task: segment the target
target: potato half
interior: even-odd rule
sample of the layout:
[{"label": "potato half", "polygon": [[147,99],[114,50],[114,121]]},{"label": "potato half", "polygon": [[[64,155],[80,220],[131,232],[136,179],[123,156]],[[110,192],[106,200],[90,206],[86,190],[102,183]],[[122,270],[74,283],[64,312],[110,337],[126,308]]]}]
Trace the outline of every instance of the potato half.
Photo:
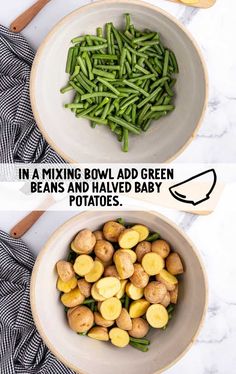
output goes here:
[{"label": "potato half", "polygon": [[139,234],[139,242],[143,241],[144,240],[148,237],[149,233],[149,229],[146,226],[139,224],[132,226],[132,230],[134,230],[138,232]]},{"label": "potato half", "polygon": [[97,326],[90,329],[87,335],[91,338],[94,339],[102,341],[109,341],[109,337],[107,328],[105,327],[99,327]]},{"label": "potato half", "polygon": [[113,246],[109,241],[105,240],[98,240],[95,245],[94,250],[95,253],[98,258],[102,261],[107,262],[111,260],[113,256],[114,252],[114,250]]},{"label": "potato half", "polygon": [[142,298],[144,294],[144,290],[143,288],[139,288],[135,286],[131,283],[128,283],[126,286],[126,292],[129,297],[133,300],[138,300]]},{"label": "potato half", "polygon": [[138,246],[137,244],[135,251],[137,256],[137,260],[140,264],[141,263],[143,256],[147,253],[151,252],[151,243],[147,241],[143,241],[139,243],[138,242]]},{"label": "potato half", "polygon": [[175,252],[172,252],[166,259],[166,267],[169,273],[173,274],[171,275],[176,275],[181,274],[184,272],[183,265],[179,255]]},{"label": "potato half", "polygon": [[161,303],[167,293],[167,289],[165,285],[163,283],[155,281],[152,281],[145,287],[144,292],[145,299],[151,303]]},{"label": "potato half", "polygon": [[62,302],[64,306],[71,308],[79,305],[83,303],[85,299],[85,297],[80,291],[78,287],[68,292],[70,293],[64,293],[61,297],[61,302]]},{"label": "potato half", "polygon": [[80,279],[79,279],[77,283],[78,285],[78,287],[81,293],[87,298],[91,295],[91,287],[93,286],[84,279],[82,278]]},{"label": "potato half", "polygon": [[131,283],[136,287],[141,288],[142,288],[146,287],[149,281],[149,275],[144,271],[143,267],[139,264],[134,264],[134,270],[133,274],[130,278]]},{"label": "potato half", "polygon": [[77,253],[82,254],[87,254],[91,253],[94,247],[96,242],[96,238],[92,231],[87,229],[84,229],[77,234],[73,241],[73,246],[72,244],[71,249]]},{"label": "potato half", "polygon": [[166,258],[169,255],[170,251],[170,246],[165,240],[159,239],[152,243],[151,248],[152,252],[159,254],[162,258]]},{"label": "potato half", "polygon": [[106,240],[110,241],[111,242],[118,242],[118,239],[122,231],[125,230],[125,227],[117,222],[113,221],[108,221],[110,222],[106,222],[103,227],[103,234]]},{"label": "potato half", "polygon": [[146,312],[150,304],[147,300],[143,299],[138,300],[134,301],[130,304],[129,313],[130,317],[133,318],[137,318],[143,316]]},{"label": "potato half", "polygon": [[96,284],[96,288],[99,294],[104,297],[106,298],[110,298],[117,294],[121,287],[121,283],[120,282],[117,278],[113,277],[103,277],[105,278],[101,278]]},{"label": "potato half", "polygon": [[101,303],[100,310],[100,312],[103,318],[110,321],[112,320],[116,320],[119,316],[121,312],[122,308],[122,305],[120,300],[115,297],[113,297],[108,299],[107,299]]},{"label": "potato half", "polygon": [[124,229],[119,236],[118,241],[121,248],[130,248],[128,249],[135,247],[139,241],[139,233],[136,231],[132,229]]},{"label": "potato half", "polygon": [[101,277],[104,271],[104,267],[102,263],[100,261],[96,260],[95,260],[93,264],[93,266],[89,273],[88,272],[85,276],[85,280],[88,282],[93,283],[99,280]]},{"label": "potato half", "polygon": [[173,291],[175,288],[178,282],[177,278],[168,272],[167,270],[163,269],[162,269],[159,274],[156,275],[156,279],[165,285],[168,291]]},{"label": "potato half", "polygon": [[118,318],[116,319],[116,323],[118,327],[124,330],[131,330],[132,328],[132,322],[130,316],[128,312],[125,308],[122,308],[121,312]]},{"label": "potato half", "polygon": [[63,282],[67,282],[72,279],[75,275],[73,268],[73,265],[69,262],[62,260],[61,260],[57,262],[56,266],[57,272],[60,278]]},{"label": "potato half", "polygon": [[79,255],[76,259],[73,266],[75,273],[79,275],[80,276],[84,276],[89,273],[92,269],[94,265],[94,262],[92,257],[88,255],[82,254],[84,255]]},{"label": "potato half", "polygon": [[134,266],[131,260],[131,259],[130,255],[125,252],[120,251],[122,250],[117,250],[114,255],[113,258],[117,271],[121,279],[126,279],[130,277],[131,277],[134,272]]},{"label": "potato half", "polygon": [[114,322],[112,319],[111,321],[104,319],[100,313],[96,312],[94,314],[95,324],[99,326],[105,327],[109,327],[113,325],[114,323]]},{"label": "potato half", "polygon": [[58,277],[57,284],[57,289],[62,292],[67,293],[71,291],[73,289],[77,287],[77,279],[78,278],[74,277],[73,278],[66,282],[63,281],[59,278]]},{"label": "potato half", "polygon": [[109,333],[109,336],[111,340],[111,343],[116,346],[120,348],[122,348],[128,345],[129,343],[129,334],[125,331],[117,327],[116,328],[112,328]]},{"label": "potato half", "polygon": [[159,272],[164,268],[165,264],[163,258],[159,255],[156,253],[151,252],[146,254],[145,254],[142,260],[142,265],[147,274],[151,276],[161,273]]},{"label": "potato half", "polygon": [[168,313],[166,309],[163,305],[159,304],[153,304],[147,309],[146,316],[148,323],[154,328],[163,328],[168,322]]}]

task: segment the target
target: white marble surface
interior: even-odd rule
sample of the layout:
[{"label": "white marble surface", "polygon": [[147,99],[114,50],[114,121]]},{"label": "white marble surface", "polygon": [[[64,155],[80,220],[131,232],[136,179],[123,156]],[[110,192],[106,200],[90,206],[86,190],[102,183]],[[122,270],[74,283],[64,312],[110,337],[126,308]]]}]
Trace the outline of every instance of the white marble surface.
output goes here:
[{"label": "white marble surface", "polygon": [[[159,209],[182,226],[188,233],[199,248],[208,272],[210,292],[208,313],[206,321],[197,342],[179,363],[165,373],[172,374],[234,374],[236,365],[235,347],[236,343],[236,297],[235,286],[236,282],[234,236],[235,229],[236,211],[225,211],[221,204],[213,214],[205,217],[198,217],[181,213]],[[236,96],[235,88],[236,74],[235,30],[236,26],[235,18],[236,4],[235,0],[218,0],[213,8],[206,10],[199,10],[178,5],[161,0],[148,1],[167,10],[183,22],[194,35],[202,49],[208,66],[210,81],[210,98],[208,111],[198,136],[177,160],[183,162],[236,162],[236,149],[235,145],[236,133],[236,108],[235,104]],[[52,0],[32,23],[24,30],[24,34],[32,45],[36,49],[49,30],[60,18],[79,6],[89,2],[85,0]],[[36,254],[53,230],[75,213],[69,213],[47,212],[24,238]],[[0,3],[0,23],[6,26],[22,11],[32,4],[35,0],[8,0]],[[0,212],[0,228],[7,231],[15,224],[24,213],[4,213]]]}]

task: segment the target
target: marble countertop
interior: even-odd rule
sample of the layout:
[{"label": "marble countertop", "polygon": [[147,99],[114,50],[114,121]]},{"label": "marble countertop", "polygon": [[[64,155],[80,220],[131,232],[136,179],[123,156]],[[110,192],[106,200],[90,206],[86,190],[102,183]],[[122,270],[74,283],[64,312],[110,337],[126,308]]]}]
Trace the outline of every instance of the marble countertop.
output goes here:
[{"label": "marble countertop", "polygon": [[[236,296],[235,289],[236,279],[234,238],[236,215],[236,210],[226,211],[221,203],[214,213],[208,216],[199,217],[184,213],[171,211],[162,208],[157,210],[165,214],[186,230],[199,249],[207,270],[209,281],[209,308],[205,323],[196,343],[179,363],[165,373],[172,374],[235,374],[236,359],[234,349],[236,342]],[[236,115],[236,92],[234,83],[236,79],[236,53],[234,49],[236,4],[235,0],[218,0],[213,8],[206,10],[189,8],[162,0],[153,0],[149,3],[157,5],[173,14],[186,25],[195,37],[203,52],[208,67],[210,82],[210,97],[208,111],[201,128],[196,138],[178,159],[179,162],[236,162],[236,149],[235,145],[236,133],[235,119]],[[60,18],[79,6],[90,2],[85,0],[51,0],[33,22],[22,32],[32,45],[36,49],[47,33]],[[74,212],[47,212],[41,218],[23,238],[36,254],[50,235],[59,225],[72,216]],[[0,6],[0,22],[7,27],[15,17],[34,2],[34,0],[9,0]],[[7,231],[24,216],[24,212],[8,213],[0,213],[0,228]]]}]

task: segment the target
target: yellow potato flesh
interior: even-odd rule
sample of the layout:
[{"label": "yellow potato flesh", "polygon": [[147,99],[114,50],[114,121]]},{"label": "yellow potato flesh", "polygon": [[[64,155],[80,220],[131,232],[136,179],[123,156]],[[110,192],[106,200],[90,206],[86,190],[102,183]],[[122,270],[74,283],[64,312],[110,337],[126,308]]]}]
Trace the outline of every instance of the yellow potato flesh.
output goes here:
[{"label": "yellow potato flesh", "polygon": [[134,264],[137,260],[137,256],[135,252],[133,250],[129,249],[120,249],[121,252],[124,252],[129,254],[132,262]]},{"label": "yellow potato flesh", "polygon": [[125,290],[126,285],[128,281],[126,280],[121,280],[120,282],[121,286],[119,291],[118,292],[115,296],[119,299],[120,299],[124,296]]},{"label": "yellow potato flesh", "polygon": [[95,259],[93,266],[93,267],[89,273],[85,275],[85,280],[88,282],[93,283],[99,280],[101,277],[104,271],[104,267],[102,263],[100,261],[96,260]]},{"label": "yellow potato flesh", "polygon": [[106,298],[110,298],[114,296],[120,290],[121,286],[120,280],[115,277],[105,277],[101,279],[96,283],[96,288],[99,294],[104,297]]},{"label": "yellow potato flesh", "polygon": [[125,229],[120,235],[118,241],[121,248],[132,248],[137,245],[137,244],[139,241],[139,234],[137,231],[130,229]]},{"label": "yellow potato flesh", "polygon": [[80,292],[79,288],[75,288],[68,293],[64,293],[61,297],[61,301],[66,307],[70,307],[71,308],[79,305],[83,303],[85,299],[85,296]]},{"label": "yellow potato flesh", "polygon": [[177,285],[178,281],[178,280],[174,275],[170,274],[167,270],[164,269],[163,268],[157,276],[157,280],[158,280],[166,285],[168,291],[170,291],[174,290],[176,285]]},{"label": "yellow potato flesh", "polygon": [[121,312],[122,308],[122,304],[121,304],[120,300],[115,297],[112,297],[102,302],[100,308],[100,312],[103,318],[110,321],[111,320],[116,320],[119,316]]},{"label": "yellow potato flesh", "polygon": [[160,273],[160,272],[164,267],[164,262],[163,258],[159,255],[155,253],[150,252],[150,253],[145,254],[142,260],[142,265],[147,274],[153,276],[151,275],[156,275]]},{"label": "yellow potato flesh", "polygon": [[149,234],[149,230],[146,226],[142,225],[134,225],[133,227],[132,225],[132,230],[134,230],[138,232],[139,234],[139,242],[143,241],[144,240],[148,237]]},{"label": "yellow potato flesh", "polygon": [[126,292],[129,297],[133,300],[138,300],[142,298],[144,293],[144,289],[143,288],[139,288],[135,286],[131,283],[128,283],[126,286]]},{"label": "yellow potato flesh", "polygon": [[128,345],[129,343],[129,334],[125,331],[121,329],[116,327],[117,328],[112,328],[109,333],[109,338],[110,336],[111,342],[112,344],[120,348],[122,348]]},{"label": "yellow potato flesh", "polygon": [[66,282],[63,281],[59,278],[58,277],[57,284],[57,289],[62,292],[67,293],[71,291],[73,289],[77,287],[77,279],[78,278],[74,277],[73,278]]},{"label": "yellow potato flesh", "polygon": [[81,255],[77,257],[73,267],[76,274],[81,275],[79,276],[84,276],[89,273],[92,269],[94,264],[93,258],[91,256],[87,255]]},{"label": "yellow potato flesh", "polygon": [[163,328],[168,322],[168,313],[166,309],[163,305],[159,304],[152,304],[148,309],[146,313],[146,317],[149,324],[154,328]]},{"label": "yellow potato flesh", "polygon": [[87,335],[91,338],[102,341],[109,341],[109,337],[108,333],[107,328],[103,327],[93,327],[88,333]]},{"label": "yellow potato flesh", "polygon": [[96,287],[96,284],[93,284],[91,291],[91,294],[94,300],[95,299],[97,301],[104,301],[105,299],[106,298],[99,294],[99,293]]},{"label": "yellow potato flesh", "polygon": [[113,259],[115,263],[116,269],[121,279],[126,279],[132,276],[132,275],[134,271],[134,266],[131,260],[131,257],[125,252],[121,252],[123,251],[119,250],[117,251],[116,251],[113,257]]},{"label": "yellow potato flesh", "polygon": [[149,302],[144,299],[140,299],[140,300],[133,301],[130,305],[129,312],[131,318],[137,318],[143,316],[146,312],[150,304]]}]

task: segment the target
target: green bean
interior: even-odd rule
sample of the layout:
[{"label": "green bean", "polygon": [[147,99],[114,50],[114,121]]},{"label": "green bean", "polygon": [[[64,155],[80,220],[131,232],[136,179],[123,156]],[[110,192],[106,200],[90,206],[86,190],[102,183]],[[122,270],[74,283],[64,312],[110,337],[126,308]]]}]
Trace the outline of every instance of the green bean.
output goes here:
[{"label": "green bean", "polygon": [[125,296],[125,309],[128,310],[129,308],[130,299],[129,298],[127,294]]},{"label": "green bean", "polygon": [[132,107],[132,112],[131,119],[132,117],[132,122],[135,126],[136,122],[136,114],[137,108],[136,104],[133,104]]},{"label": "green bean", "polygon": [[97,77],[97,80],[100,82],[112,91],[115,95],[119,96],[120,95],[120,91],[115,88],[112,84],[108,82],[104,79],[100,77]]},{"label": "green bean", "polygon": [[77,61],[80,66],[81,69],[86,76],[88,76],[88,74],[86,66],[84,61],[80,55],[78,58],[77,56]]},{"label": "green bean", "polygon": [[[122,218],[118,218],[116,221],[120,224],[124,226],[125,224],[125,220]],[[123,297],[123,299],[124,299],[124,298]]]},{"label": "green bean", "polygon": [[131,47],[130,45],[126,44],[125,47],[132,53],[136,55],[142,57],[147,58],[149,57],[145,54],[141,52],[139,52]]},{"label": "green bean", "polygon": [[134,66],[135,69],[140,71],[145,74],[150,74],[150,71],[147,70],[141,66],[137,64]]},{"label": "green bean", "polygon": [[150,345],[150,341],[148,339],[144,338],[136,338],[130,337],[130,341],[134,343],[137,343],[145,345]]},{"label": "green bean", "polygon": [[123,45],[122,41],[118,32],[114,26],[115,25],[111,24],[111,27],[116,39],[120,52],[122,52]]},{"label": "green bean", "polygon": [[97,59],[112,60],[118,60],[118,56],[116,55],[100,54],[93,54],[92,57],[93,59]]},{"label": "green bean", "polygon": [[102,119],[105,119],[107,117],[110,106],[110,100],[105,106],[105,107],[101,116]]},{"label": "green bean", "polygon": [[177,73],[175,74],[179,73],[179,69],[176,57],[174,53],[172,52],[174,51],[170,51],[170,58],[172,62],[174,69],[174,73]]},{"label": "green bean", "polygon": [[163,77],[165,78],[160,78],[160,79],[155,81],[151,86],[150,89],[152,90],[157,87],[163,84],[170,78],[166,77]]},{"label": "green bean", "polygon": [[120,70],[120,65],[97,65],[96,68],[100,69],[111,70]]},{"label": "green bean", "polygon": [[166,50],[165,52],[164,63],[163,68],[163,72],[162,74],[164,78],[166,75],[167,75],[169,62],[169,50]]},{"label": "green bean", "polygon": [[89,76],[89,79],[92,80],[94,79],[94,76],[92,70],[92,64],[89,56],[87,52],[84,52],[84,58],[86,62],[87,67]]},{"label": "green bean", "polygon": [[160,234],[158,233],[154,233],[150,234],[146,240],[150,242],[152,242],[158,239],[159,237],[160,239]]},{"label": "green bean", "polygon": [[153,106],[151,107],[151,111],[170,111],[174,109],[175,108],[174,105],[161,105],[157,106]]},{"label": "green bean", "polygon": [[[103,31],[101,27],[97,27],[96,31],[97,37],[102,38],[103,36]],[[106,39],[105,40],[106,42]]]},{"label": "green bean", "polygon": [[165,89],[167,93],[170,97],[173,97],[174,95],[174,93],[170,87],[167,81],[165,83]]},{"label": "green bean", "polygon": [[140,113],[138,119],[137,124],[138,122],[139,127],[140,126],[146,113],[147,113],[151,106],[151,104],[147,103],[143,108]]},{"label": "green bean", "polygon": [[123,131],[123,144],[122,148],[123,152],[128,152],[129,140],[128,135],[129,137],[129,133],[128,129],[124,128]]},{"label": "green bean", "polygon": [[81,98],[82,102],[83,100],[87,100],[91,98],[100,97],[104,97],[117,98],[117,95],[113,94],[109,92],[95,92],[90,94],[90,93],[82,95]]},{"label": "green bean", "polygon": [[125,79],[124,80],[125,85],[127,85],[132,88],[140,92],[145,96],[147,97],[149,96],[148,92],[147,92],[142,89],[137,85]]},{"label": "green bean", "polygon": [[136,78],[133,78],[129,79],[129,82],[133,82],[140,81],[144,80],[151,79],[155,78],[155,74],[149,74],[141,76],[140,76]]},{"label": "green bean", "polygon": [[139,109],[149,102],[152,98],[153,98],[161,91],[161,87],[159,87],[154,91],[147,97],[138,104],[137,107]]},{"label": "green bean", "polygon": [[129,343],[132,347],[137,349],[143,352],[147,352],[148,350],[148,346],[146,345],[135,343],[131,341],[129,342],[131,343]]},{"label": "green bean", "polygon": [[75,44],[76,43],[80,43],[84,41],[85,40],[85,36],[79,36],[81,37],[76,37],[71,40],[71,42]]},{"label": "green bean", "polygon": [[105,119],[100,118],[102,117],[97,117],[86,115],[82,115],[81,117],[85,118],[98,124],[108,125],[107,124],[107,120]]},{"label": "green bean", "polygon": [[66,68],[66,73],[70,74],[71,72],[71,68],[73,55],[74,49],[72,46],[71,48],[69,48],[67,57]]},{"label": "green bean", "polygon": [[93,91],[92,87],[85,82],[85,81],[82,77],[81,75],[78,75],[77,79],[79,83],[80,83],[82,87],[86,89],[88,92],[92,93]]},{"label": "green bean", "polygon": [[77,108],[79,109],[84,108],[83,104],[79,103],[71,103],[63,105],[66,107],[64,108],[73,109],[77,109]]},{"label": "green bean", "polygon": [[76,65],[74,69],[74,71],[70,78],[72,80],[78,75],[80,70],[80,66],[78,65]]},{"label": "green bean", "polygon": [[83,303],[83,304],[87,305],[88,304],[95,303],[95,300],[92,298],[88,299],[85,299]]},{"label": "green bean", "polygon": [[139,97],[135,97],[133,98],[132,98],[129,100],[124,104],[120,107],[120,110],[124,110],[125,109],[130,105],[137,101],[138,99],[139,101]]},{"label": "green bean", "polygon": [[126,121],[123,120],[116,116],[108,116],[108,119],[111,120],[111,121],[116,123],[127,129],[131,132],[138,135],[141,132],[140,129],[139,129]]},{"label": "green bean", "polygon": [[115,78],[115,75],[112,73],[105,72],[105,71],[94,68],[92,69],[94,70],[92,70],[94,74],[95,75],[96,75],[108,78],[113,78],[111,79]]},{"label": "green bean", "polygon": [[69,91],[73,90],[73,88],[70,83],[68,85],[60,89],[60,92],[63,94]]},{"label": "green bean", "polygon": [[[88,85],[94,88],[94,89],[96,88],[96,84],[87,78],[85,74],[81,71],[79,75],[87,84]],[[78,80],[78,77],[77,78]]]},{"label": "green bean", "polygon": [[107,43],[108,53],[111,54],[112,54],[111,38],[111,23],[107,23],[106,26],[106,33]]},{"label": "green bean", "polygon": [[81,117],[88,114],[94,110],[94,108],[95,110],[97,106],[96,104],[84,110],[77,114],[76,113],[76,117]]},{"label": "green bean", "polygon": [[100,114],[100,110],[102,114],[103,111],[103,107],[108,103],[109,103],[110,99],[107,97],[105,97],[97,107],[95,112],[95,116],[98,116]]},{"label": "green bean", "polygon": [[157,35],[157,33],[153,32],[154,33],[149,33],[143,36],[136,38],[133,39],[133,43],[135,44],[139,44],[141,42],[151,39]]},{"label": "green bean", "polygon": [[81,52],[86,51],[92,51],[101,50],[107,48],[108,44],[106,43],[99,45],[87,46],[81,47],[80,50]]},{"label": "green bean", "polygon": [[119,78],[122,78],[124,68],[124,64],[126,56],[127,50],[128,49],[124,48],[123,49],[121,54],[120,63]]}]

